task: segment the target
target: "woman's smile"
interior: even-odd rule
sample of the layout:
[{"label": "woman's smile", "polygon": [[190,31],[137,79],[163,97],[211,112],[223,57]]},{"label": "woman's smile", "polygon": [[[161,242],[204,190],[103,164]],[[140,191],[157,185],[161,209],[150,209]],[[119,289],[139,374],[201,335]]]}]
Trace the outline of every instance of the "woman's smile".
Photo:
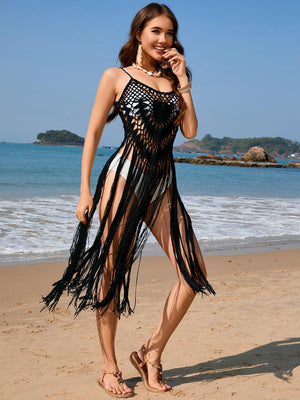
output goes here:
[{"label": "woman's smile", "polygon": [[159,54],[163,55],[166,49],[165,47],[161,47],[158,46],[154,47],[154,48],[158,54]]}]

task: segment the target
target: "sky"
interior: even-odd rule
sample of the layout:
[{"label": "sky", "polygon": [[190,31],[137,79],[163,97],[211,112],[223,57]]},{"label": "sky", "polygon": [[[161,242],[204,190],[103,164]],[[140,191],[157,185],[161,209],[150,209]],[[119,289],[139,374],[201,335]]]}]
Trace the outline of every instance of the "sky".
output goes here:
[{"label": "sky", "polygon": [[[192,94],[199,126],[196,138],[200,139],[207,134],[220,138],[226,136],[236,138],[270,136],[300,141],[299,73],[300,69],[300,0],[165,0],[179,21],[179,39],[185,50],[186,62],[192,72]],[[53,129],[66,129],[81,136],[85,136],[98,85],[102,74],[106,68],[119,66],[118,59],[119,51],[128,38],[131,21],[139,9],[150,1],[132,0],[98,1],[92,0],[28,0],[24,1],[1,0],[0,31],[0,141],[30,143],[35,140],[38,133]],[[99,145],[119,145],[123,137],[123,129],[119,117],[105,127]],[[175,145],[187,140],[178,132]]]}]

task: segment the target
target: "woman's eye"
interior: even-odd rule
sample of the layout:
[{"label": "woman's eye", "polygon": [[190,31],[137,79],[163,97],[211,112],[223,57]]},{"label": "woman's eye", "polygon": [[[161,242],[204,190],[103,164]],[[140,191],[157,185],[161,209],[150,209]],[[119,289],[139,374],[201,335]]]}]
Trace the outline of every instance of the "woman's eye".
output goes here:
[{"label": "woman's eye", "polygon": [[[160,31],[155,29],[156,30],[152,30],[152,33],[159,34],[160,34]],[[167,36],[168,35],[172,37],[174,36],[173,32],[167,32]]]}]

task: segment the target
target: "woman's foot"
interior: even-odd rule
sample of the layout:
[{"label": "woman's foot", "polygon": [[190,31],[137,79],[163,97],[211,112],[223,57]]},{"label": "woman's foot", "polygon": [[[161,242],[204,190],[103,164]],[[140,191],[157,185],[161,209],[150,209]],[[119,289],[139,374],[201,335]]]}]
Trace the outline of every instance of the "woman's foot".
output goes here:
[{"label": "woman's foot", "polygon": [[103,368],[100,378],[98,379],[98,383],[103,387],[106,392],[112,396],[119,397],[132,397],[133,393],[132,389],[127,386],[123,380],[122,375],[122,374],[117,368],[113,370],[106,369],[105,371]]},{"label": "woman's foot", "polygon": [[152,351],[148,351],[144,344],[137,353],[140,360],[146,364],[147,370],[148,383],[150,387],[157,391],[163,391],[163,392],[171,390],[171,386],[165,383],[162,378],[162,366],[160,362],[160,358]]}]

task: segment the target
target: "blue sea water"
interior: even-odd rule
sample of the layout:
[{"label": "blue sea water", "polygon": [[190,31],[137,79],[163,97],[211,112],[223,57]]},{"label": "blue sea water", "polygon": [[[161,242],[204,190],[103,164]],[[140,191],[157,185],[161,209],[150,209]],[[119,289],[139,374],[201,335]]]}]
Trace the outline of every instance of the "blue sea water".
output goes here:
[{"label": "blue sea water", "polygon": [[[238,252],[243,248],[265,247],[273,243],[280,247],[289,243],[299,247],[300,241],[300,169],[248,168],[213,166],[205,166],[176,163],[178,187],[185,205],[191,216],[195,232],[205,254],[230,251]],[[0,214],[1,218],[0,233],[0,249],[1,263],[26,262],[38,260],[63,259],[67,257],[68,251],[77,222],[75,212],[79,196],[82,147],[43,146],[27,144],[0,143]],[[100,172],[114,149],[99,148],[96,155],[92,173],[91,190],[94,190]],[[91,236],[97,228],[97,216],[95,216]],[[174,156],[195,156],[194,154],[174,153]],[[149,237],[150,244],[155,242],[155,238]],[[289,160],[276,160],[284,164]]]}]

